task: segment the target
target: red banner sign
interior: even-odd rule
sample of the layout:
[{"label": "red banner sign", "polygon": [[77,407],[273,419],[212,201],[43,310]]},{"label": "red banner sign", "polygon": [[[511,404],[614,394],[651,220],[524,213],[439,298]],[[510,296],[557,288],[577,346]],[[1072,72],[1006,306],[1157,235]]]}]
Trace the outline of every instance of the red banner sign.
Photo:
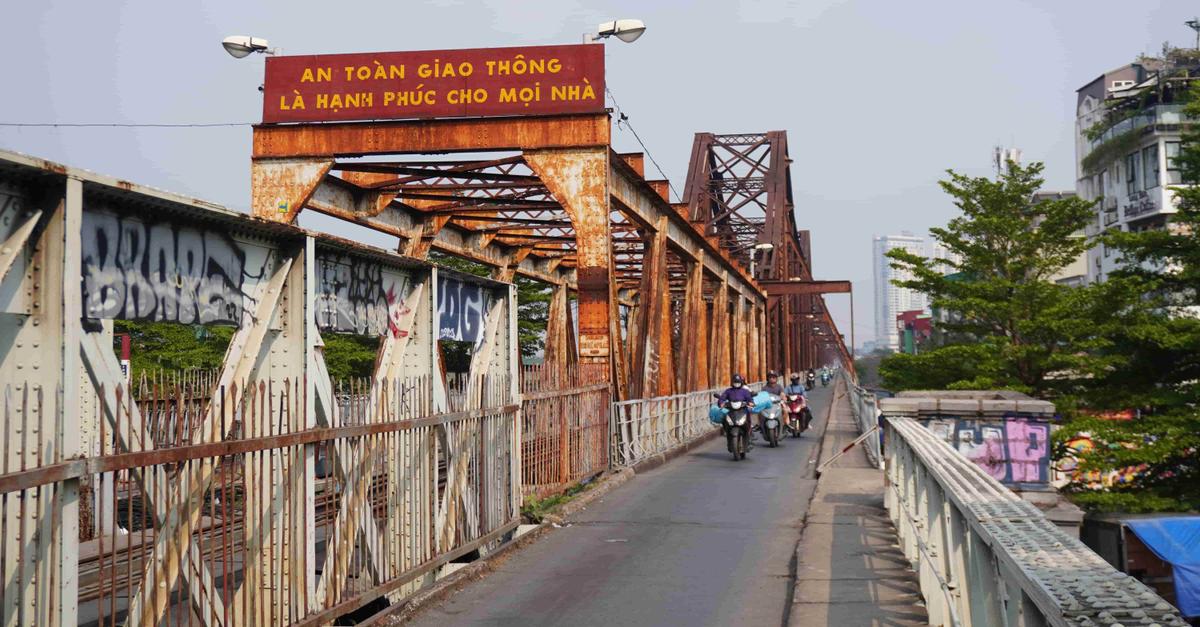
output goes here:
[{"label": "red banner sign", "polygon": [[263,121],[267,123],[528,115],[599,112],[604,109],[604,46],[595,44],[554,46],[270,57],[266,59]]}]

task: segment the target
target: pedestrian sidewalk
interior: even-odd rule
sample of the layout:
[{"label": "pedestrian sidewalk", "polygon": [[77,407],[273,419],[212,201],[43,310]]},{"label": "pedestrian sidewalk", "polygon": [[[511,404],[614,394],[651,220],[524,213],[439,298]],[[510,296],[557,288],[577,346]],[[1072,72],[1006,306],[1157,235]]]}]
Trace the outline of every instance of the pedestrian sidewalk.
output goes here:
[{"label": "pedestrian sidewalk", "polygon": [[[796,553],[796,581],[788,621],[789,626],[809,626],[928,625],[927,613],[919,594],[917,577],[897,544],[897,536],[885,509],[883,472],[871,465],[861,447],[855,447],[825,470],[818,482]],[[820,462],[829,459],[859,435],[847,397],[845,386],[839,381],[821,448]]]}]

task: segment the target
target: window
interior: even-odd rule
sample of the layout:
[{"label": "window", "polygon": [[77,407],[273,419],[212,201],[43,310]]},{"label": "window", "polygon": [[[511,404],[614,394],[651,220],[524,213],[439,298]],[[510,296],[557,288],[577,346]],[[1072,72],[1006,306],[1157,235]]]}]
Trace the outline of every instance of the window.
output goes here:
[{"label": "window", "polygon": [[1099,188],[1097,191],[1097,196],[1108,196],[1109,194],[1108,186],[1110,185],[1110,180],[1107,170],[1103,170],[1099,176]]},{"label": "window", "polygon": [[1127,195],[1131,195],[1137,191],[1138,153],[1134,152],[1126,156],[1125,160],[1126,182],[1126,189]]},{"label": "window", "polygon": [[1167,184],[1172,185],[1180,184],[1182,181],[1179,167],[1174,162],[1175,158],[1179,156],[1181,142],[1175,141],[1169,141],[1165,143],[1165,155],[1167,162]]},{"label": "window", "polygon": [[1143,188],[1148,190],[1159,186],[1159,175],[1158,146],[1157,143],[1143,149],[1141,155],[1143,170]]}]

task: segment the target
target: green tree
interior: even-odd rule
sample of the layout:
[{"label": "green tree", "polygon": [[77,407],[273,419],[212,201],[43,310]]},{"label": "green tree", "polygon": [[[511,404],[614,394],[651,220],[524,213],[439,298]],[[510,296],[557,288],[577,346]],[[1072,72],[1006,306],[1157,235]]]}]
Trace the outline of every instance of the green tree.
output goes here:
[{"label": "green tree", "polygon": [[180,371],[197,369],[202,370],[218,369],[221,365],[227,348],[234,331],[234,327],[210,325],[190,325],[168,322],[152,322],[129,320],[115,320],[113,333],[131,335],[131,375],[133,381],[139,381],[143,373],[151,373],[157,370]]},{"label": "green tree", "polygon": [[335,383],[370,377],[373,373],[374,365],[380,342],[380,337],[373,335],[363,335],[336,333],[322,333],[322,339],[324,346],[324,359],[331,380]]},{"label": "green tree", "polygon": [[[1111,303],[1129,303],[1112,311],[1110,367],[1088,381],[1084,395],[1088,409],[1099,411],[1138,409],[1139,419],[1123,421],[1081,417],[1070,422],[1070,432],[1087,431],[1095,447],[1081,458],[1082,469],[1107,473],[1132,468],[1139,469],[1132,481],[1101,491],[1083,491],[1076,500],[1090,507],[1136,511],[1200,509],[1200,340],[1200,292],[1200,186],[1200,132],[1193,126],[1184,133],[1180,153],[1173,161],[1185,186],[1174,188],[1178,209],[1162,228],[1132,232],[1112,231],[1103,240],[1123,258],[1124,266],[1097,287]],[[1184,114],[1193,120],[1200,119],[1200,84],[1191,85]]]},{"label": "green tree", "polygon": [[972,337],[972,344],[945,346],[916,356],[892,355],[880,367],[886,383],[892,389],[1013,389],[1039,396],[1054,395],[1064,383],[1063,373],[1084,374],[1102,365],[1091,352],[1104,342],[1096,336],[1090,291],[1056,284],[1052,277],[1079,257],[1090,245],[1079,233],[1094,215],[1091,202],[1075,198],[1050,199],[1035,203],[1031,200],[1043,184],[1041,163],[1023,166],[1012,162],[999,178],[970,177],[951,171],[941,186],[962,212],[943,228],[930,229],[935,240],[961,259],[951,266],[955,274],[949,277],[942,263],[899,249],[888,252],[894,268],[908,271],[912,278],[896,284],[928,294],[933,308],[954,313],[952,321],[940,323],[941,331],[952,337]]}]

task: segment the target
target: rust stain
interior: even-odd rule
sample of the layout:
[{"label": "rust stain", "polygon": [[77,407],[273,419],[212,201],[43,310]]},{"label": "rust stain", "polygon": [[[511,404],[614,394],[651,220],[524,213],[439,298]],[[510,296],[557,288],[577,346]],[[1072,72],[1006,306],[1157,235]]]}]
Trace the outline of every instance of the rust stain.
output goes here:
[{"label": "rust stain", "polygon": [[67,170],[66,166],[46,160],[40,160],[41,168],[45,170],[59,174],[65,175],[67,174]]},{"label": "rust stain", "polygon": [[291,125],[259,125],[253,129],[253,156],[257,158],[274,157],[342,157],[383,154],[509,150],[594,146],[607,147],[610,139],[610,121],[607,113],[517,118],[482,118],[472,119]]},{"label": "rust stain", "polygon": [[289,159],[285,160],[253,160],[251,168],[252,182],[251,213],[256,217],[282,223],[291,223],[300,210],[310,198],[333,164],[331,159]]}]

